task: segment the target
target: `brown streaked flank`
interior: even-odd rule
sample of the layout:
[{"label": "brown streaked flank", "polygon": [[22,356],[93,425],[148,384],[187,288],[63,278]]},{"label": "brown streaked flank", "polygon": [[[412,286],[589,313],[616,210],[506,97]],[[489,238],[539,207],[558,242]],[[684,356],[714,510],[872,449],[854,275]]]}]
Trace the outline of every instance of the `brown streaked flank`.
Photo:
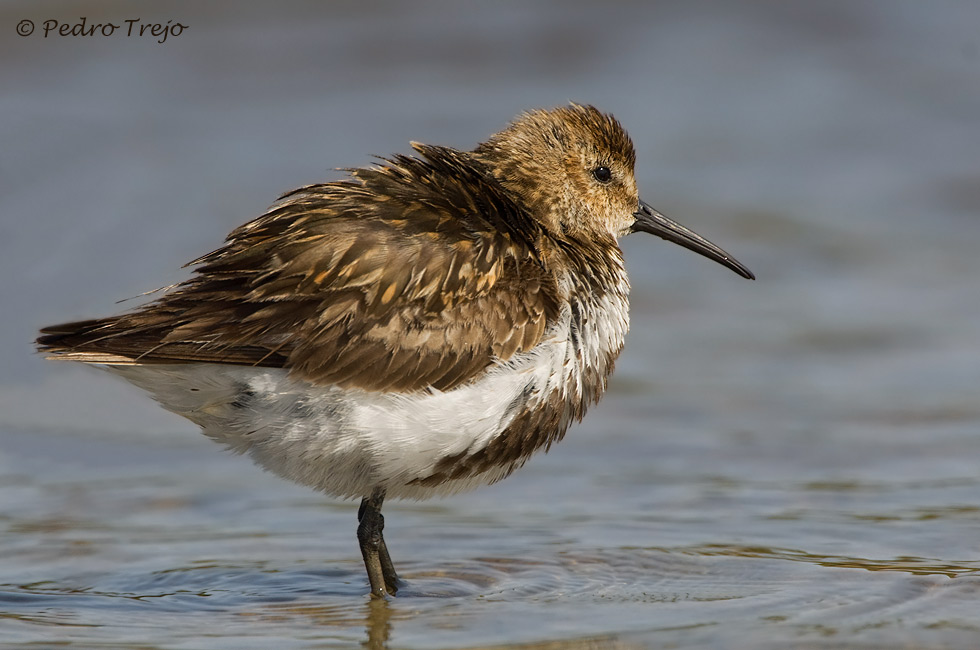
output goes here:
[{"label": "brown streaked flank", "polygon": [[547,449],[602,396],[628,329],[628,281],[618,239],[636,231],[648,232],[691,249],[752,280],[752,273],[723,250],[640,201],[634,175],[635,153],[630,137],[614,118],[590,106],[572,106],[528,112],[470,152],[413,143],[417,156],[395,155],[374,167],[349,170],[348,179],[303,187],[286,194],[263,215],[234,230],[220,248],[191,262],[192,276],[147,304],[125,314],[43,328],[36,344],[49,358],[97,364],[149,391],[164,407],[200,425],[206,435],[283,477],[339,497],[360,498],[358,537],[373,596],[393,595],[400,584],[382,535],[384,498],[424,498],[466,490],[505,478],[539,449]]}]

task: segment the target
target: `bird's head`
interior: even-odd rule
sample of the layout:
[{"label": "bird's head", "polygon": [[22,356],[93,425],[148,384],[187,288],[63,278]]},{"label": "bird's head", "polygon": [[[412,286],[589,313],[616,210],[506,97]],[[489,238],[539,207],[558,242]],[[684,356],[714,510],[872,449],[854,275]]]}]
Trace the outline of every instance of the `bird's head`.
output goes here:
[{"label": "bird's head", "polygon": [[751,272],[720,248],[690,230],[663,216],[640,199],[634,174],[635,150],[629,135],[615,118],[591,106],[573,104],[549,110],[534,110],[523,114],[474,150],[475,156],[489,166],[494,176],[552,236],[574,236],[581,239],[618,238],[634,232],[647,232],[678,244],[725,265],[743,277],[755,279]]}]

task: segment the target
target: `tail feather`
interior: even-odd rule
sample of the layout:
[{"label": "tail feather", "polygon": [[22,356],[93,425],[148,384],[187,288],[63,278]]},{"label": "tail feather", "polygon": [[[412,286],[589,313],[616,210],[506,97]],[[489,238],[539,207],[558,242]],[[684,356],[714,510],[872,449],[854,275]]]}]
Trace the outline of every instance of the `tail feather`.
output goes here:
[{"label": "tail feather", "polygon": [[250,345],[225,345],[206,340],[167,340],[174,328],[154,323],[141,322],[131,316],[121,316],[65,323],[42,328],[36,342],[37,349],[49,359],[113,365],[162,364],[205,362],[256,366],[283,367],[289,352],[281,345],[274,348]]},{"label": "tail feather", "polygon": [[46,354],[48,359],[83,361],[93,363],[136,363],[134,358],[111,349],[114,346],[106,344],[106,341],[119,333],[112,330],[119,318],[102,318],[64,323],[42,328],[39,336],[35,341],[38,351]]},{"label": "tail feather", "polygon": [[71,322],[45,327],[40,330],[40,335],[35,342],[39,351],[57,353],[86,345],[104,336],[117,319],[113,318],[104,318]]}]

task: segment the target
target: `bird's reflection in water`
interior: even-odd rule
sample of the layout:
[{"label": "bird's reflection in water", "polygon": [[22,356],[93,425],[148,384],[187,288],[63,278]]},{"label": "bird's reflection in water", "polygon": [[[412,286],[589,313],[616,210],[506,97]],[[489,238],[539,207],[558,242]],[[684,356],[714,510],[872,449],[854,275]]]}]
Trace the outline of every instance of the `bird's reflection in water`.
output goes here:
[{"label": "bird's reflection in water", "polygon": [[365,604],[365,617],[366,639],[361,645],[369,650],[383,650],[388,648],[388,643],[391,631],[391,624],[392,610],[388,599],[372,598]]},{"label": "bird's reflection in water", "polygon": [[[482,645],[478,643],[465,646],[466,650],[640,650],[645,647],[611,636],[595,636],[586,638],[543,641],[524,644]],[[387,650],[392,630],[394,610],[398,605],[398,599],[392,602],[386,599],[371,598],[365,605],[365,624],[366,640],[360,645],[369,650]]]}]

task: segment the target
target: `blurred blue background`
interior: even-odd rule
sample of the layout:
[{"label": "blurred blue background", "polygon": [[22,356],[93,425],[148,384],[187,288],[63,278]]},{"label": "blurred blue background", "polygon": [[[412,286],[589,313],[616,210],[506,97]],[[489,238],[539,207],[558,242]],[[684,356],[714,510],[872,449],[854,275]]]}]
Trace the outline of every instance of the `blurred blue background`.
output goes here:
[{"label": "blurred blue background", "polygon": [[[4,3],[2,47],[1,271],[8,280],[0,336],[0,386],[37,386],[66,372],[38,362],[27,345],[39,325],[118,310],[115,301],[185,278],[179,265],[216,247],[228,230],[262,211],[278,194],[301,184],[341,177],[335,168],[371,164],[373,156],[406,151],[411,140],[470,148],[523,110],[579,100],[615,113],[637,141],[642,195],[660,210],[716,240],[755,270],[761,283],[746,284],[660,241],[628,241],[641,343],[632,338],[634,351],[690,332],[672,331],[656,304],[684,301],[743,331],[737,346],[759,356],[753,372],[786,373],[762,384],[765,393],[788,380],[812,382],[813,367],[773,365],[774,353],[797,355],[817,345],[821,370],[842,372],[859,351],[882,372],[867,379],[892,385],[896,406],[920,399],[923,387],[943,386],[933,399],[975,394],[980,364],[974,363],[980,302],[973,288],[980,207],[980,45],[975,33],[979,11],[974,3],[848,2],[503,3],[466,7],[448,3],[251,3]],[[112,37],[42,37],[43,19],[73,25],[82,18],[124,24]],[[183,33],[164,42],[122,34],[128,18],[187,24]],[[13,25],[25,17],[38,24],[32,36],[17,37]],[[894,356],[922,352],[906,366],[894,367]],[[8,415],[27,405],[18,397],[2,409]]]},{"label": "blurred blue background", "polygon": [[[76,490],[130,458],[115,451],[131,444],[176,445],[248,494],[250,481],[307,504],[316,501],[199,441],[194,429],[129,388],[92,370],[42,362],[30,345],[39,326],[124,310],[116,301],[184,279],[182,264],[217,247],[226,233],[297,185],[340,178],[339,168],[371,164],[372,156],[409,151],[409,140],[469,149],[523,110],[578,101],[616,114],[636,142],[641,195],[653,206],[723,246],[758,274],[754,284],[677,247],[638,234],[624,243],[633,285],[633,329],[608,398],[556,450],[493,490],[448,501],[438,527],[452,527],[468,509],[501,515],[492,525],[531,545],[501,553],[548,557],[520,521],[522,511],[540,524],[544,503],[579,522],[556,525],[572,549],[746,543],[816,555],[880,561],[902,581],[915,574],[897,558],[916,558],[921,566],[960,566],[941,575],[980,572],[980,398],[980,5],[971,1],[694,2],[403,3],[4,2],[0,7],[0,272],[4,280],[0,326],[0,476],[19,489],[0,503],[11,522],[46,509],[62,517],[64,504],[44,492],[20,493],[75,471]],[[974,590],[931,608],[854,623],[834,611],[833,623],[860,639],[876,621],[900,638],[978,631],[955,617],[978,604]],[[43,37],[43,20],[72,24],[86,22],[182,23],[187,29],[161,43],[148,36]],[[134,447],[141,468],[165,484],[176,467]],[[419,558],[435,531],[401,532],[423,566],[439,566],[440,554]],[[596,630],[577,599],[566,604],[582,635]],[[650,530],[614,527],[647,512],[663,513]],[[30,547],[53,538],[10,530],[7,540]],[[518,625],[492,639],[511,643],[538,637]],[[425,510],[406,507],[407,528],[431,525]],[[795,611],[823,608],[827,600],[804,591]],[[27,18],[37,25],[33,35],[19,36],[14,28]],[[334,543],[356,563],[349,534]],[[693,609],[691,624],[714,620],[715,613]],[[953,617],[952,631],[930,626]],[[468,558],[465,538],[452,551]]]}]

